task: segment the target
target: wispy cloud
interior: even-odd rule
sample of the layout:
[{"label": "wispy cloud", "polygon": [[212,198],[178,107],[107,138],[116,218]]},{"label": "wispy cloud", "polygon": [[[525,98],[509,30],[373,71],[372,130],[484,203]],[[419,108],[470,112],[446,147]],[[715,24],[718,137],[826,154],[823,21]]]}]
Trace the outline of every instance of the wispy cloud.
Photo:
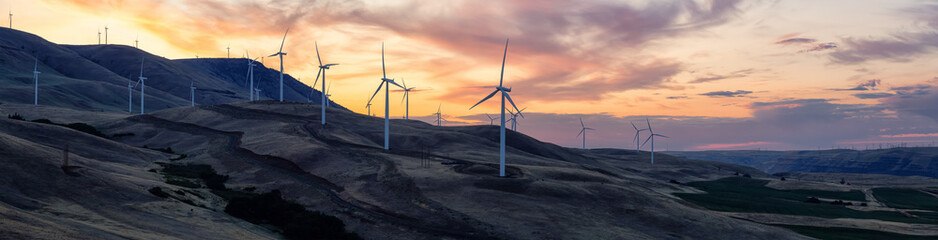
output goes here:
[{"label": "wispy cloud", "polygon": [[689,82],[691,83],[699,83],[710,82],[720,80],[745,77],[755,72],[756,70],[752,68],[744,69],[735,71],[725,75],[708,74],[708,76],[704,77],[699,77]]},{"label": "wispy cloud", "polygon": [[738,90],[736,91],[718,91],[699,94],[699,95],[713,97],[742,97],[744,96],[752,93],[752,91]]},{"label": "wispy cloud", "polygon": [[768,145],[776,144],[777,143],[762,141],[758,141],[754,142],[736,143],[710,144],[695,146],[691,147],[696,150],[715,150],[719,149],[721,150],[732,149],[736,149],[748,147]]},{"label": "wispy cloud", "polygon": [[870,79],[872,80],[867,80],[864,82],[859,83],[858,85],[852,88],[842,89],[833,89],[831,90],[842,91],[858,91],[875,90],[877,86],[881,86],[881,80],[879,79]]},{"label": "wispy cloud", "polygon": [[894,96],[894,94],[890,93],[858,93],[852,95],[854,96],[861,99],[879,99]]}]

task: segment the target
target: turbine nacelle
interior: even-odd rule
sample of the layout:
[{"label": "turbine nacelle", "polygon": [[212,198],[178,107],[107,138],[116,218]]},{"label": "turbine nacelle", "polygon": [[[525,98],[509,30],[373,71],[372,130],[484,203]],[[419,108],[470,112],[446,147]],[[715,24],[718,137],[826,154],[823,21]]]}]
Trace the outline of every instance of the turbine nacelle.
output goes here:
[{"label": "turbine nacelle", "polygon": [[330,69],[331,66],[340,65],[338,64],[334,64],[336,63],[332,64],[320,65],[319,68],[324,69]]},{"label": "turbine nacelle", "polygon": [[496,88],[496,89],[507,92],[511,92],[511,88],[507,88],[499,86],[497,87]]}]

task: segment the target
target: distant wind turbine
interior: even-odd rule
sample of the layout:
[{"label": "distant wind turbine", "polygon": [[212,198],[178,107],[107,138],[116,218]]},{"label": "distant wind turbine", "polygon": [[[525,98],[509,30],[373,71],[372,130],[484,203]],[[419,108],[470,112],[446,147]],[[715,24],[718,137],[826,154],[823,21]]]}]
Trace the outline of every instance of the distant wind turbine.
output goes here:
[{"label": "distant wind turbine", "polygon": [[34,105],[38,105],[38,86],[39,80],[38,82],[38,77],[41,72],[38,71],[38,57],[35,57],[35,63],[34,70],[33,72],[35,81],[34,96]]},{"label": "distant wind turbine", "polygon": [[246,78],[246,80],[249,80],[248,91],[249,89],[249,100],[252,101],[256,100],[254,88],[254,73],[253,75],[254,70],[253,70],[256,65],[255,63],[257,58],[251,59],[250,60],[249,53],[247,53],[248,66],[248,70]]},{"label": "distant wind turbine", "polygon": [[648,126],[648,130],[650,133],[649,137],[646,140],[642,145],[642,146],[649,141],[651,141],[651,164],[654,164],[654,137],[662,137],[667,138],[669,137],[659,134],[655,134],[651,126],[650,127],[650,122],[646,117],[646,122]]},{"label": "distant wind turbine", "polygon": [[284,35],[280,49],[278,52],[271,55],[269,57],[279,56],[280,60],[280,89],[279,87],[280,92],[279,101],[283,103],[283,56],[287,54],[283,52],[282,53],[285,40],[285,38],[289,30],[289,28],[287,28]]},{"label": "distant wind turbine", "polygon": [[507,109],[509,112],[511,116],[512,117],[508,120],[511,122],[511,127],[510,127],[512,131],[518,131],[516,130],[517,124],[517,117],[520,116],[523,118],[524,118],[523,114],[522,113],[525,109],[526,111],[526,107],[521,109],[517,112],[512,112],[511,109]]},{"label": "distant wind turbine", "polygon": [[582,118],[580,118],[581,127],[582,127],[581,131],[578,133],[577,137],[579,137],[582,133],[582,140],[583,146],[582,144],[582,149],[587,149],[586,146],[586,136],[587,130],[596,130],[594,129],[585,127],[585,125],[582,120]]},{"label": "distant wind turbine", "polygon": [[366,106],[366,108],[368,112],[368,116],[369,116],[373,115],[371,113],[371,105],[373,104],[369,103]]},{"label": "distant wind turbine", "polygon": [[99,26],[98,33],[98,45],[102,44],[101,43],[101,35],[102,33],[100,32],[100,28]]},{"label": "distant wind turbine", "polygon": [[108,28],[109,30],[108,26],[110,25],[106,25],[105,28],[105,45],[109,44],[108,43]]},{"label": "distant wind turbine", "polygon": [[327,89],[326,88],[324,96],[325,100],[325,107],[331,107],[331,103],[330,105],[331,99],[330,101],[331,94],[330,92],[332,88],[331,86],[332,82],[330,82]]},{"label": "distant wind turbine", "polygon": [[489,114],[486,113],[486,115],[490,120],[490,125],[494,125],[494,120],[498,118],[491,117]]},{"label": "distant wind turbine", "polygon": [[[317,59],[319,63],[319,70],[316,80],[313,85],[315,86],[316,81],[318,81],[319,76],[321,73],[323,82],[322,85],[322,90],[321,115],[321,124],[324,125],[326,124],[325,116],[326,112],[325,109],[328,104],[328,100],[326,90],[326,71],[332,66],[339,65],[335,63],[327,64],[323,65],[318,49],[318,42],[314,42],[317,54]],[[330,85],[331,87],[331,82]]]},{"label": "distant wind turbine", "polygon": [[636,152],[639,153],[640,153],[640,148],[639,144],[640,138],[640,132],[648,130],[649,129],[639,129],[635,126],[633,122],[630,122],[636,132],[635,133],[633,141],[636,145]]},{"label": "distant wind turbine", "polygon": [[376,91],[368,102],[369,104],[378,93],[384,85],[388,85],[385,88],[385,112],[384,145],[384,149],[387,150],[389,149],[389,89],[391,84],[399,87],[403,89],[404,87],[396,83],[395,83],[393,79],[387,79],[386,72],[384,56],[384,43],[382,43],[382,72],[383,74],[381,80],[382,81]]},{"label": "distant wind turbine", "polygon": [[512,89],[503,87],[504,71],[505,63],[507,55],[508,43],[508,39],[506,39],[506,43],[505,50],[503,56],[503,61],[501,71],[500,79],[500,83],[496,90],[476,104],[471,107],[470,106],[470,110],[476,106],[487,100],[492,97],[497,93],[501,92],[501,114],[500,121],[501,119],[500,130],[500,160],[499,176],[504,177],[505,175],[505,108],[505,98],[509,101],[514,109],[518,110],[508,94]]},{"label": "distant wind turbine", "polygon": [[406,84],[406,81],[402,78],[403,89],[404,93],[402,98],[402,102],[406,101],[405,108],[405,118],[403,119],[409,119],[409,92],[410,92],[415,89],[414,87],[408,88]]},{"label": "distant wind turbine", "polygon": [[139,35],[138,34],[135,38],[135,42],[134,40],[135,44],[134,47],[137,48],[138,48],[139,39]]},{"label": "distant wind turbine", "polygon": [[139,79],[138,83],[141,87],[141,102],[140,113],[142,116],[145,112],[145,104],[144,106],[145,100],[145,81],[147,78],[143,76],[143,70],[144,58],[141,58],[141,66]]},{"label": "distant wind turbine", "polygon": [[438,111],[434,114],[437,116],[437,121],[436,119],[437,126],[442,126],[442,122],[447,120],[442,117],[441,108],[441,103],[438,107]]},{"label": "distant wind turbine", "polygon": [[194,92],[196,88],[193,82],[190,82],[190,102],[191,100],[190,106],[194,106]]},{"label": "distant wind turbine", "polygon": [[12,9],[10,9],[9,12],[9,28],[12,29],[12,18],[13,14],[12,13]]},{"label": "distant wind turbine", "polygon": [[230,42],[226,48],[227,50],[227,58],[231,59],[230,58]]}]

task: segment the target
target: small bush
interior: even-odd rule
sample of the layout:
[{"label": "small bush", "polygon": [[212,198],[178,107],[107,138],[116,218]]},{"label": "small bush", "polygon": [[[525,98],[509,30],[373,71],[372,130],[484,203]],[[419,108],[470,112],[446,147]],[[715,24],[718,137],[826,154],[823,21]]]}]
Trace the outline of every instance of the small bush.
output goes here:
[{"label": "small bush", "polygon": [[282,199],[279,189],[267,193],[245,197],[237,197],[230,200],[224,211],[230,215],[256,224],[265,223],[283,228],[283,236],[288,239],[361,239],[357,234],[345,232],[344,224],[340,219],[317,212],[310,212],[297,203]]},{"label": "small bush", "polygon": [[866,203],[860,203],[860,206],[864,206],[865,207],[869,205]]},{"label": "small bush", "polygon": [[102,133],[92,126],[84,123],[71,123],[63,126],[79,131],[83,132],[103,138],[107,138],[107,136]]},{"label": "small bush", "polygon": [[166,198],[170,197],[170,195],[162,190],[160,187],[153,187],[148,190],[151,194],[161,198]]},{"label": "small bush", "polygon": [[168,159],[171,161],[177,161],[183,159],[187,157],[187,154],[182,154],[180,155],[179,155],[175,157]]},{"label": "small bush", "polygon": [[17,113],[13,113],[15,114],[9,115],[8,116],[9,119],[25,121],[26,119],[22,117],[22,116]]},{"label": "small bush", "polygon": [[225,175],[219,175],[210,165],[198,164],[177,165],[169,164],[164,164],[164,169],[161,171],[165,174],[184,178],[197,179],[201,179],[209,189],[225,190],[224,182],[228,180],[229,176]]},{"label": "small bush", "polygon": [[673,180],[669,180],[669,183],[674,184],[681,184],[681,183],[677,181],[672,179]]},{"label": "small bush", "polygon": [[811,197],[807,199],[804,201],[807,203],[821,203],[821,201],[816,197]]},{"label": "small bush", "polygon": [[781,181],[786,181],[786,178],[785,177],[781,177],[780,180]]},{"label": "small bush", "polygon": [[54,124],[51,120],[47,119],[38,119],[30,121],[32,122],[39,123],[50,124]]}]

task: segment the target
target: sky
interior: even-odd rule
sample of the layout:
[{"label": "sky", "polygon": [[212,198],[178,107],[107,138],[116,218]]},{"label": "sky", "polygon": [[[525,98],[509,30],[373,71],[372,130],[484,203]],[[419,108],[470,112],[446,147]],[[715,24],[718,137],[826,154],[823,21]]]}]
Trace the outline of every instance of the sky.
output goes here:
[{"label": "sky", "polygon": [[[555,0],[537,1],[428,1],[406,0],[381,1],[203,0],[61,0],[1,1],[0,7],[7,7],[13,14],[13,27],[61,44],[98,44],[98,33],[108,26],[108,43],[131,45],[138,39],[140,49],[168,58],[227,57],[240,58],[247,52],[252,58],[277,53],[285,30],[290,28],[284,47],[284,71],[310,85],[317,74],[315,43],[325,63],[340,63],[328,71],[333,101],[362,114],[381,77],[381,43],[385,44],[388,76],[417,89],[410,93],[410,118],[432,122],[439,107],[450,125],[490,124],[485,114],[499,115],[498,97],[469,109],[497,87],[505,41],[509,40],[504,80],[517,107],[525,109],[517,130],[544,141],[568,147],[581,147],[579,118],[592,130],[587,132],[587,148],[635,148],[633,124],[670,137],[656,140],[656,150],[790,149],[871,148],[892,144],[933,145],[938,137],[938,1],[907,0],[795,1],[688,0],[668,1]],[[391,117],[400,118],[405,114],[400,92],[391,92]],[[264,58],[266,67],[279,68],[278,59]]]}]

